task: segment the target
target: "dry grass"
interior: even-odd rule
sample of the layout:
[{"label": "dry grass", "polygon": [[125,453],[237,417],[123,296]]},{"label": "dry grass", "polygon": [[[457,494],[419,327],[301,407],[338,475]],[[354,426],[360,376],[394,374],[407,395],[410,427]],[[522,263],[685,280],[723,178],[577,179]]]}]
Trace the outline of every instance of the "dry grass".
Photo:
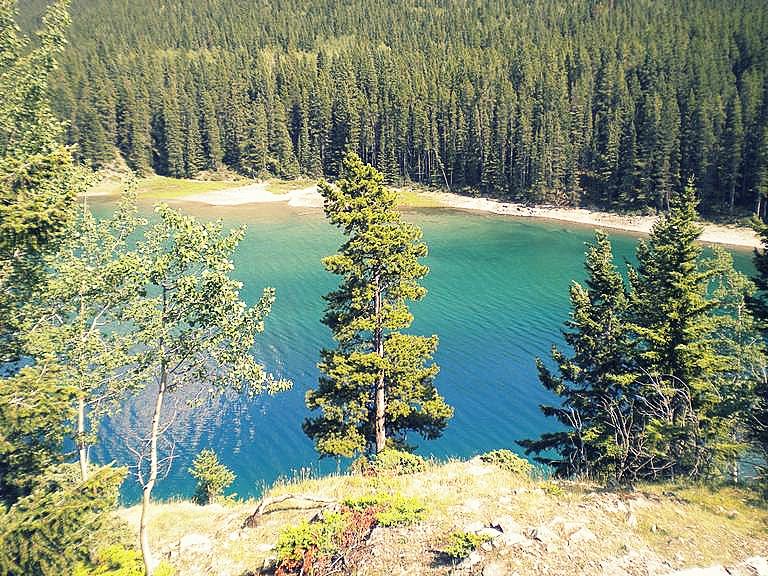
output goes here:
[{"label": "dry grass", "polygon": [[[492,563],[511,574],[527,575],[626,574],[662,574],[681,567],[737,563],[750,556],[768,554],[768,510],[754,501],[751,492],[729,488],[718,489],[665,485],[644,486],[632,493],[605,491],[592,484],[559,482],[553,491],[552,482],[524,478],[474,460],[469,462],[431,463],[425,472],[404,476],[369,477],[345,475],[277,482],[267,493],[271,498],[287,494],[336,501],[380,492],[397,493],[426,502],[428,518],[416,527],[378,529],[374,532],[369,560],[359,569],[362,576],[392,576],[398,574],[451,574],[454,568],[442,561],[437,551],[445,544],[450,533],[477,522],[488,525],[493,518],[508,514],[527,532],[545,526],[557,536],[548,543],[532,540],[524,547],[501,547],[483,552],[482,567]],[[204,534],[214,542],[210,554],[170,556],[181,574],[245,574],[249,569],[258,573],[282,528],[313,516],[317,509],[306,509],[306,501],[286,500],[271,507],[254,528],[241,529],[245,520],[257,507],[256,501],[202,507],[184,501],[154,505],[150,520],[154,548],[169,555],[184,534]],[[594,540],[576,543],[569,540],[573,533],[583,526],[596,536]],[[137,531],[138,506],[122,511],[122,515]]]},{"label": "dry grass", "polygon": [[266,190],[271,193],[279,195],[288,193],[295,190],[300,190],[308,188],[317,184],[316,180],[299,178],[299,179],[292,180],[270,179],[266,185]]}]

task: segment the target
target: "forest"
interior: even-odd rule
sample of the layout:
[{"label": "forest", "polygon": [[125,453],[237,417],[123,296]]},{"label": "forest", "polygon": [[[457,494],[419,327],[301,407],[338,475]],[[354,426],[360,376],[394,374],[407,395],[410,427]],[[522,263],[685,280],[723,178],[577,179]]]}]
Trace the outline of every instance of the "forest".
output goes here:
[{"label": "forest", "polygon": [[[700,211],[709,215],[765,214],[768,191],[768,18],[763,1],[661,0],[477,1],[440,0],[338,3],[327,0],[285,0],[255,3],[245,0],[160,2],[147,0],[73,1],[69,45],[50,87],[56,112],[68,122],[67,139],[78,146],[78,157],[99,168],[121,156],[137,172],[188,178],[226,167],[247,176],[338,176],[343,155],[350,149],[383,172],[388,182],[411,182],[536,204],[579,205],[626,211],[667,210],[670,198],[693,176],[700,195]],[[31,29],[45,3],[39,0],[22,6],[22,19]]]}]

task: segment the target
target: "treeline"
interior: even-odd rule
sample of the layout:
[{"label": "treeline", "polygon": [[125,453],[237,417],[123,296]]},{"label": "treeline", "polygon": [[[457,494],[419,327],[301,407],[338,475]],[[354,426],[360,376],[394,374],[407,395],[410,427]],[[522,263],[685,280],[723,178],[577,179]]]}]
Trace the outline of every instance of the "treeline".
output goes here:
[{"label": "treeline", "polygon": [[97,166],[111,162],[118,151],[137,171],[188,177],[225,166],[250,176],[269,173],[288,178],[299,174],[337,176],[344,152],[350,149],[382,171],[390,182],[402,179],[459,190],[470,187],[495,196],[538,203],[585,204],[618,209],[668,209],[669,199],[694,176],[704,213],[766,211],[764,199],[768,193],[768,13],[761,0],[713,1],[534,0],[462,2],[449,0],[334,3],[327,0],[288,0],[254,3],[243,0],[159,2],[147,1],[86,2],[74,1],[71,45],[52,91],[56,109],[69,123],[68,140],[79,145],[79,157]]}]

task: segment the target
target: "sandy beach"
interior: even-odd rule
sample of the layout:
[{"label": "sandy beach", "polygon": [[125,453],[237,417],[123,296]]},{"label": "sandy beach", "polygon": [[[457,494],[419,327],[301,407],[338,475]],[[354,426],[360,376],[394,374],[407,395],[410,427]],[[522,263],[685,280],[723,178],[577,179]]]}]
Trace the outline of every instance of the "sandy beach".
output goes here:
[{"label": "sandy beach", "polygon": [[[420,193],[433,200],[439,205],[448,208],[476,211],[516,217],[538,218],[576,223],[603,229],[612,229],[646,234],[650,232],[657,216],[627,216],[578,208],[534,206],[505,202],[490,198],[465,196],[448,192],[425,191]],[[241,187],[192,195],[179,198],[184,201],[197,202],[218,206],[231,206],[258,203],[284,202],[293,207],[322,207],[322,200],[316,185],[280,194],[275,194],[268,191],[264,182]],[[750,228],[740,226],[705,223],[701,241],[705,243],[714,243],[747,248],[760,246],[759,236]]]}]

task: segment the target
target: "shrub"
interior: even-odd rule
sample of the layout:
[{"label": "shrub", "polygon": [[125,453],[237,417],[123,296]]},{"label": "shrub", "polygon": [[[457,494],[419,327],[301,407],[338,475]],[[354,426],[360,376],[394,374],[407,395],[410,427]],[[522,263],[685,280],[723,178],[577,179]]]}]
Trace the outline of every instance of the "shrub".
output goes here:
[{"label": "shrub", "polygon": [[218,458],[214,451],[206,448],[197,455],[189,472],[197,481],[196,491],[194,497],[195,501],[203,505],[214,502],[220,498],[224,490],[235,480],[235,474],[228,468],[219,462]]},{"label": "shrub", "polygon": [[448,545],[441,551],[453,561],[458,561],[463,559],[485,542],[490,541],[490,536],[461,531],[456,531],[450,534]]},{"label": "shrub", "polygon": [[388,448],[370,458],[363,456],[354,462],[350,469],[354,473],[359,473],[365,475],[402,475],[411,474],[425,471],[427,465],[426,460],[419,455],[404,451]]},{"label": "shrub", "polygon": [[294,527],[289,527],[282,530],[279,535],[276,547],[277,557],[280,562],[297,562],[302,560],[307,551],[313,550],[322,555],[330,555],[338,552],[338,535],[344,530],[345,520],[341,514],[326,514],[321,521],[314,522],[304,521]]},{"label": "shrub", "polygon": [[522,458],[510,450],[506,449],[501,449],[488,452],[480,456],[481,461],[491,464],[517,475],[524,476],[529,476],[532,471],[532,466],[526,459]]},{"label": "shrub", "polygon": [[344,501],[338,513],[325,514],[321,520],[313,522],[304,521],[297,526],[285,528],[279,535],[276,548],[279,564],[277,574],[282,576],[290,574],[323,574],[325,569],[345,569],[352,574],[360,553],[374,526],[402,526],[415,523],[423,519],[426,509],[419,501],[396,494],[377,494]]},{"label": "shrub", "polygon": [[[144,566],[142,557],[139,551],[115,544],[107,547],[97,553],[91,566],[79,565],[74,569],[73,576],[144,576]],[[163,561],[156,568],[153,576],[172,576],[175,572],[172,566]]]},{"label": "shrub", "polygon": [[415,524],[423,520],[426,514],[426,509],[423,503],[417,499],[405,497],[399,494],[392,494],[380,493],[375,495],[345,501],[344,505],[350,509],[359,511],[369,508],[375,508],[375,517],[378,525],[387,527],[392,526],[403,526]]}]

